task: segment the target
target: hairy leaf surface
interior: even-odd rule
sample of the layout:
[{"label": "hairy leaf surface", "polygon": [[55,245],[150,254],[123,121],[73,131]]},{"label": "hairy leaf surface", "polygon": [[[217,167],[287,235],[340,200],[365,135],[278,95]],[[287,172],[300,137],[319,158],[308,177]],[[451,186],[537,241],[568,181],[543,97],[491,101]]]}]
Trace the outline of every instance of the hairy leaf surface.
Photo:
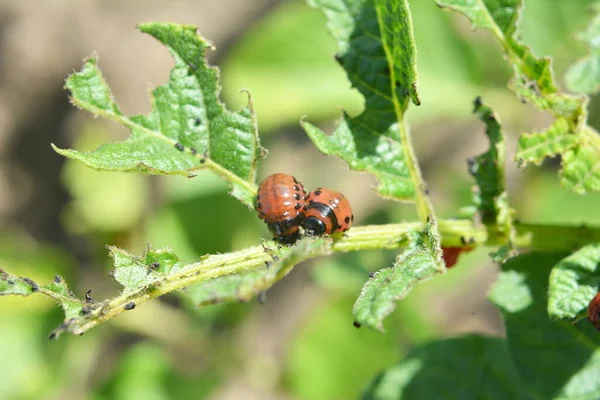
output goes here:
[{"label": "hairy leaf surface", "polygon": [[600,137],[595,131],[590,133],[599,143],[592,144],[588,142],[581,146],[570,149],[563,155],[561,175],[561,183],[564,187],[569,189],[578,194],[583,194],[600,191]]},{"label": "hairy leaf surface", "polygon": [[276,282],[285,277],[293,267],[302,261],[314,255],[315,250],[322,251],[323,247],[327,245],[328,240],[324,238],[305,238],[299,242],[289,251],[276,261],[265,263],[263,268],[237,274],[224,276],[208,280],[204,282],[187,287],[183,293],[190,300],[192,304],[198,307],[211,304],[221,303],[242,302],[247,301],[273,286]]},{"label": "hairy leaf surface", "polygon": [[112,95],[97,66],[97,59],[93,57],[87,60],[82,70],[67,78],[66,87],[71,93],[73,103],[79,107],[99,116],[114,120],[130,129],[132,134],[127,140],[117,143],[105,143],[93,152],[84,152],[54,148],[61,154],[77,160],[94,169],[127,172],[135,171],[156,174],[179,174],[192,176],[195,170],[208,168],[230,182],[234,196],[251,208],[255,190],[255,177],[257,160],[265,153],[259,142],[256,120],[251,103],[238,112],[228,111],[219,98],[220,87],[218,70],[206,64],[205,53],[212,45],[197,35],[195,26],[150,23],[138,25],[141,31],[151,35],[167,47],[176,61],[168,83],[152,91],[152,110],[149,115],[125,116],[113,100]]},{"label": "hairy leaf surface", "polygon": [[357,323],[372,328],[383,331],[383,320],[395,309],[397,301],[403,299],[414,285],[421,281],[425,280],[445,271],[445,267],[441,258],[441,250],[439,240],[439,234],[435,222],[430,222],[423,233],[413,235],[407,249],[398,256],[393,266],[379,270],[366,282],[354,306],[353,312]]},{"label": "hairy leaf surface", "polygon": [[407,159],[407,150],[403,148],[399,130],[404,128],[404,114],[409,102],[420,104],[416,90],[416,52],[413,36],[411,18],[407,0],[309,0],[309,4],[321,10],[327,16],[329,30],[338,42],[338,53],[336,58],[346,71],[350,82],[365,97],[365,108],[362,114],[354,118],[345,114],[331,135],[326,134],[315,126],[307,122],[302,122],[302,126],[320,151],[329,155],[336,155],[344,159],[353,170],[370,172],[378,178],[377,192],[383,197],[402,200],[413,200],[415,195],[415,186]]},{"label": "hairy leaf surface", "polygon": [[540,165],[545,158],[563,154],[568,150],[576,146],[580,140],[578,135],[573,134],[570,130],[568,122],[565,118],[559,117],[554,122],[546,131],[521,135],[518,140],[516,158],[522,168],[529,163]]},{"label": "hairy leaf surface", "polygon": [[549,278],[548,298],[548,313],[552,318],[573,320],[586,314],[588,304],[600,290],[600,244],[592,244],[584,247],[558,262],[553,268]]}]

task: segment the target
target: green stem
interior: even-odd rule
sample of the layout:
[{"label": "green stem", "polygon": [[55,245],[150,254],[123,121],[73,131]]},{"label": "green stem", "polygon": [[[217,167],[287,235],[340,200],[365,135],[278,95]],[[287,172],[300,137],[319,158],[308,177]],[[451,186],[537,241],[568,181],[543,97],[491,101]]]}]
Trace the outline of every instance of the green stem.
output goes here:
[{"label": "green stem", "polygon": [[[273,251],[266,251],[266,246],[260,245],[231,253],[211,256],[192,265],[184,271],[163,278],[150,289],[146,287],[126,293],[106,302],[103,307],[99,308],[89,315],[70,321],[68,328],[71,333],[80,334],[126,310],[126,305],[133,302],[138,306],[152,299],[210,279],[263,267],[265,263],[273,260],[274,256],[284,257],[290,253],[293,247],[275,246]],[[405,246],[409,232],[421,232],[424,228],[424,222],[363,226],[355,227],[340,237],[336,238],[331,246],[324,246],[321,251],[316,251],[292,262],[277,279],[281,278],[300,261],[335,252],[344,252],[373,249],[392,249]],[[533,250],[554,251],[573,250],[591,242],[600,242],[600,227],[549,225],[527,224],[520,223],[515,225],[517,232],[514,245],[519,248],[527,248]],[[495,225],[474,225],[470,220],[439,220],[439,229],[444,247],[458,247],[484,245],[497,246],[505,244],[506,240],[500,236],[487,234],[497,229]]]},{"label": "green stem", "polygon": [[[421,170],[415,153],[413,147],[408,127],[404,119],[404,112],[406,111],[409,100],[408,96],[402,100],[398,97],[396,86],[397,80],[395,66],[395,61],[387,42],[384,40],[382,34],[382,45],[388,62],[390,73],[390,81],[392,100],[397,120],[399,133],[404,155],[404,159],[406,163],[413,183],[415,187],[415,197],[417,210],[419,217],[422,222],[426,222],[430,217],[435,218],[433,206],[429,198],[425,182],[422,176]],[[380,7],[376,6],[377,17],[381,30],[385,25],[382,15],[382,11]],[[404,28],[412,33],[412,25],[409,16],[406,22],[410,25]]]}]

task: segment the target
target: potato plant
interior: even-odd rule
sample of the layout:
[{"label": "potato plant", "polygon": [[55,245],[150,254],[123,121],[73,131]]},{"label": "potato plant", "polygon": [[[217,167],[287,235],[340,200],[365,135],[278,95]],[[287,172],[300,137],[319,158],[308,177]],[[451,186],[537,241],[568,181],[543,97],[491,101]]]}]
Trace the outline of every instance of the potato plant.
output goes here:
[{"label": "potato plant", "polygon": [[[456,211],[457,218],[442,219],[437,216],[412,143],[406,116],[413,107],[427,107],[427,99],[419,97],[416,67],[418,56],[412,31],[427,28],[413,25],[408,0],[308,0],[309,4],[323,12],[338,46],[334,59],[364,98],[364,110],[357,116],[344,113],[331,132],[325,132],[306,118],[299,123],[321,153],[343,159],[351,170],[372,174],[377,178],[376,194],[387,200],[414,203],[418,220],[380,225],[356,225],[343,234],[316,237],[305,234],[293,245],[258,240],[255,246],[224,254],[207,254],[191,263],[182,260],[169,248],[156,249],[149,246],[140,256],[114,246],[107,246],[115,266],[109,275],[123,287],[120,295],[108,299],[76,298],[60,275],[48,284],[0,270],[0,294],[28,296],[37,292],[57,301],[65,312],[65,320],[49,335],[52,340],[64,333],[80,335],[92,328],[158,297],[174,293],[203,308],[217,303],[245,302],[265,292],[305,260],[345,252],[398,249],[394,264],[381,266],[366,278],[352,311],[355,328],[384,331],[384,320],[417,283],[445,274],[461,253],[483,245],[495,248],[490,257],[501,266],[501,274],[488,296],[501,311],[506,324],[506,338],[471,335],[431,342],[417,347],[396,365],[382,372],[363,394],[366,399],[429,398],[596,398],[600,396],[600,335],[586,319],[588,304],[600,289],[600,226],[522,223],[514,219],[515,209],[509,202],[505,180],[505,161],[523,167],[540,165],[547,157],[561,157],[559,177],[563,189],[582,195],[600,191],[600,135],[587,123],[588,97],[599,89],[597,42],[600,19],[594,19],[582,38],[590,44],[590,55],[574,64],[566,76],[567,86],[577,95],[560,91],[549,57],[537,57],[518,38],[522,0],[434,0],[443,12],[459,12],[471,21],[473,29],[490,31],[514,74],[507,87],[522,101],[552,115],[553,121],[544,131],[521,133],[514,160],[505,160],[506,145],[500,116],[480,97],[473,100],[474,113],[489,142],[489,148],[465,163],[474,180],[473,199],[467,207]],[[262,146],[250,92],[245,107],[238,111],[228,110],[220,98],[220,72],[205,61],[212,44],[200,36],[194,26],[154,22],[137,25],[139,30],[162,43],[176,60],[168,82],[152,91],[150,114],[126,116],[115,102],[95,55],[86,60],[81,70],[68,77],[65,87],[76,107],[129,128],[131,137],[121,142],[105,143],[90,153],[53,146],[56,152],[93,169],[129,173],[194,176],[200,170],[209,170],[229,184],[230,194],[253,213],[257,191],[256,172],[268,152]]]}]

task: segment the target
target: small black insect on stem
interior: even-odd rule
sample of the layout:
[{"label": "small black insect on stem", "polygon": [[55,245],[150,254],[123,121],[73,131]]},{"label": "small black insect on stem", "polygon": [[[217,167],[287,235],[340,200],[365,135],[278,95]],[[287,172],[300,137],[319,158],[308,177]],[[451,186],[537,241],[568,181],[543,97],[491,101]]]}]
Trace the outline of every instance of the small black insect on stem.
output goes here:
[{"label": "small black insect on stem", "polygon": [[32,280],[28,278],[23,278],[24,281],[31,286],[32,292],[37,292],[39,289],[39,287],[37,283],[36,283]]}]

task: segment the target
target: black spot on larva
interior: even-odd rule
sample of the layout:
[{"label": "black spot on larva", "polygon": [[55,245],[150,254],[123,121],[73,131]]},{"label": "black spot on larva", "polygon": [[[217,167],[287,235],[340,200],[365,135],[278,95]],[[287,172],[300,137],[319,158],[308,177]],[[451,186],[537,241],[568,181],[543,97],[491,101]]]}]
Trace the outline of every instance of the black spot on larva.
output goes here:
[{"label": "black spot on larva", "polygon": [[344,221],[347,223],[351,222],[350,221],[350,217],[347,216]]},{"label": "black spot on larva", "polygon": [[320,190],[316,190],[314,193],[316,194],[314,195],[318,195],[317,196],[321,194],[321,191]]},{"label": "black spot on larva", "polygon": [[375,273],[373,272],[369,272],[368,274],[370,278],[373,278],[375,275]]},{"label": "black spot on larva", "polygon": [[298,201],[302,198],[301,197],[297,192],[295,195],[294,193],[294,199]]},{"label": "black spot on larva", "polygon": [[299,188],[296,184],[294,187],[294,191],[299,191]]},{"label": "black spot on larva", "polygon": [[351,220],[354,221],[354,216],[352,213],[351,218]]},{"label": "black spot on larva", "polygon": [[37,283],[36,283],[32,280],[28,278],[23,278],[24,281],[31,286],[32,292],[37,292],[39,289],[39,287]]},{"label": "black spot on larva", "polygon": [[300,203],[296,203],[295,208],[297,210],[301,208],[301,207]]},{"label": "black spot on larva", "polygon": [[257,208],[260,209],[262,208],[262,204],[259,202],[257,202]]},{"label": "black spot on larva", "polygon": [[131,303],[127,303],[124,307],[125,310],[133,310],[136,306],[134,302],[129,302]]},{"label": "black spot on larva", "polygon": [[202,121],[201,119],[197,117],[197,118],[194,119],[194,122],[196,126],[197,126],[201,125]]},{"label": "black spot on larva", "polygon": [[361,324],[359,322],[355,321],[354,320],[353,325],[355,328],[360,328],[361,326]]},{"label": "black spot on larva", "polygon": [[176,143],[175,144],[175,148],[180,151],[184,151],[184,145],[178,142]]},{"label": "black spot on larva", "polygon": [[92,302],[95,300],[92,297],[91,292],[92,294],[92,290],[88,290],[85,295],[85,301],[88,302]]},{"label": "black spot on larva", "polygon": [[298,184],[298,180],[294,177],[292,177],[295,184]]},{"label": "black spot on larva", "polygon": [[190,150],[193,155],[196,155],[197,153],[197,149],[193,148],[195,147],[190,147]]}]

